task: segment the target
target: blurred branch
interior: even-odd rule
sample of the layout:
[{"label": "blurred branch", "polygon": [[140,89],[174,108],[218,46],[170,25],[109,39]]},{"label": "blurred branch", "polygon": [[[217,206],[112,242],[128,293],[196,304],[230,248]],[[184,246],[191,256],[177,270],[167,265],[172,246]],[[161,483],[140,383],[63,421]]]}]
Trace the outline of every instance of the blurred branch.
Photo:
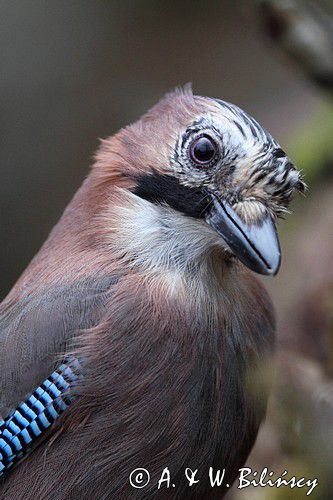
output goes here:
[{"label": "blurred branch", "polygon": [[314,82],[333,95],[333,18],[319,7],[317,2],[309,2],[297,0],[259,0],[265,30],[270,38],[281,47],[286,54],[293,59]]}]

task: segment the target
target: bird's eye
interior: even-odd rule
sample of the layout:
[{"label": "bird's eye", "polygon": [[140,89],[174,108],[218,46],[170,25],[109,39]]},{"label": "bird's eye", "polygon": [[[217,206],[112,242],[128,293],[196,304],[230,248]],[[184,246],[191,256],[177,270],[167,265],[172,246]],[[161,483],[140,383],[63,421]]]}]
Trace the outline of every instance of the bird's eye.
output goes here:
[{"label": "bird's eye", "polygon": [[197,166],[204,166],[211,165],[216,159],[218,155],[218,149],[216,143],[208,136],[204,135],[197,138],[190,144],[189,151],[190,160]]}]

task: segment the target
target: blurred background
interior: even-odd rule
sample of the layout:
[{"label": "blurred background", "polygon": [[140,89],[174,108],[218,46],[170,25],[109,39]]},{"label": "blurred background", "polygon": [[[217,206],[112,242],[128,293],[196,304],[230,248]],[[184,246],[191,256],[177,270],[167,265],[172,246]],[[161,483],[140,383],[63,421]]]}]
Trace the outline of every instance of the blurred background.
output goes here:
[{"label": "blurred background", "polygon": [[[309,189],[308,196],[295,200],[294,215],[279,223],[284,264],[276,279],[265,279],[277,309],[279,354],[276,368],[277,376],[267,418],[248,463],[259,470],[266,466],[280,474],[287,469],[293,474],[319,478],[320,485],[311,496],[315,498],[333,498],[333,396],[332,385],[333,365],[333,108],[333,4],[329,1],[273,0],[269,1],[193,0],[173,1],[135,0],[52,0],[0,0],[1,96],[0,220],[2,236],[0,251],[0,296],[4,297],[38,249],[88,172],[99,138],[108,136],[137,118],[173,87],[192,82],[195,93],[229,100],[244,108],[268,129],[304,173]],[[228,498],[306,498],[306,489],[253,488],[240,491],[233,488]]]}]

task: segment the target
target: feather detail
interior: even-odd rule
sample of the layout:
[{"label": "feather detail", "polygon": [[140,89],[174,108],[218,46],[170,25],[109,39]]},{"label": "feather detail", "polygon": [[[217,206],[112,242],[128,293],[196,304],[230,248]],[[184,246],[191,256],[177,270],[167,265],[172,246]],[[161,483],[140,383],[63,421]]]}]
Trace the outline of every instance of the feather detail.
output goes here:
[{"label": "feather detail", "polygon": [[58,367],[49,377],[45,379],[27,399],[22,403],[4,420],[0,422],[0,477],[9,471],[16,463],[24,458],[36,444],[37,440],[41,440],[46,430],[48,430],[70,405],[72,397],[70,390],[74,387],[80,376],[80,365],[77,359],[69,359]]}]

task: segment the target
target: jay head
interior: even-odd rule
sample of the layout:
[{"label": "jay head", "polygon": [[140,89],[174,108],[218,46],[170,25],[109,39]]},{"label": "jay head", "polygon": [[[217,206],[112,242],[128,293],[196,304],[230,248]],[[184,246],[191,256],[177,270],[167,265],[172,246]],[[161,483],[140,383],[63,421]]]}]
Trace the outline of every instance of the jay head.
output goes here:
[{"label": "jay head", "polygon": [[[276,141],[257,122],[238,107],[219,100],[196,96],[188,88],[167,95],[137,122],[108,139],[103,140],[91,172],[47,240],[0,307],[0,497],[11,498],[91,498],[221,498],[251,451],[265,408],[245,390],[249,372],[260,385],[266,377],[260,366],[274,345],[274,316],[269,297],[253,273],[276,275],[280,264],[280,251],[275,222],[285,212],[295,190],[305,190],[300,175]],[[127,481],[132,470],[142,467],[149,469],[152,480],[143,490],[133,489]],[[208,467],[226,468],[226,479],[220,488],[211,489]],[[175,489],[160,491],[156,486],[164,468],[168,466]],[[197,468],[199,482],[189,489],[185,474],[186,467]],[[14,471],[13,465],[44,440]],[[11,472],[2,484],[1,476]]]},{"label": "jay head", "polygon": [[[116,250],[130,258],[131,265],[145,266],[153,272],[172,270],[195,272],[195,265],[219,254],[221,265],[230,268],[240,261],[250,269],[260,274],[275,275],[279,270],[281,255],[275,224],[277,218],[285,213],[295,190],[303,192],[305,187],[298,171],[272,136],[251,117],[235,105],[217,99],[195,96],[187,89],[170,93],[135,124],[128,127],[111,139],[104,141],[98,154],[94,174],[105,182],[112,180],[112,186],[123,186],[122,197],[118,192],[118,202],[110,195],[110,213],[120,224]],[[120,211],[114,216],[117,204]]]}]

